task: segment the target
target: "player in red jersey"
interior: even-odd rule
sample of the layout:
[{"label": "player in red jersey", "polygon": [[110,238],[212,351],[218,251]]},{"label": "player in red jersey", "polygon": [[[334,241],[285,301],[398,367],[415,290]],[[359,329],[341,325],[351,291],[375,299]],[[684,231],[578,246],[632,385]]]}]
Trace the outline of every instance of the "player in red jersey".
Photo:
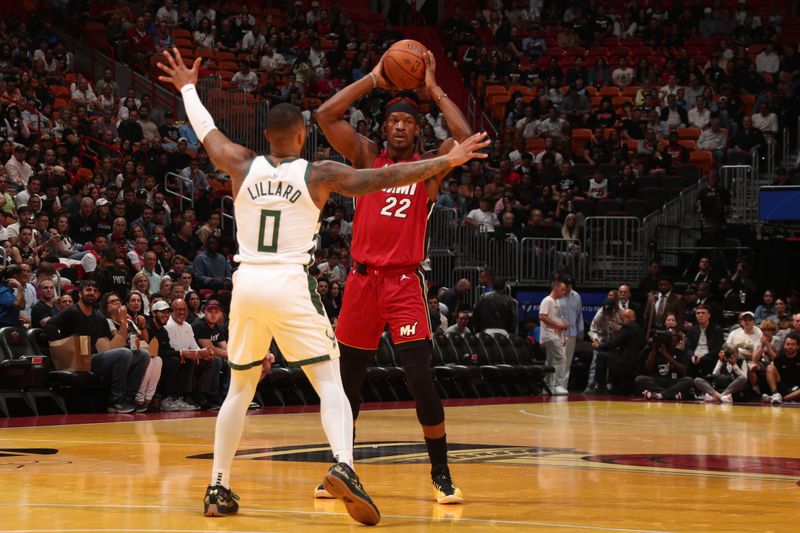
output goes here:
[{"label": "player in red jersey", "polygon": [[[422,427],[429,456],[435,497],[439,503],[462,503],[463,495],[452,481],[448,466],[444,411],[429,369],[432,350],[425,281],[419,265],[427,256],[427,221],[446,172],[417,185],[380,191],[360,197],[356,203],[351,250],[352,274],[348,277],[336,333],[341,353],[340,365],[344,387],[356,420],[360,407],[360,393],[369,361],[375,356],[384,327],[388,324],[393,341],[399,354],[409,388],[416,402],[417,417]],[[333,148],[348,159],[355,168],[376,168],[446,153],[472,134],[464,115],[436,83],[433,53],[425,52],[426,72],[424,89],[442,112],[452,133],[435,152],[420,155],[416,149],[421,126],[416,102],[408,98],[396,98],[387,105],[383,130],[388,145],[385,149],[355,131],[343,116],[354,102],[375,88],[393,89],[383,74],[381,62],[366,76],[341,90],[323,104],[316,113],[316,120]],[[325,497],[319,489],[315,496]]]}]

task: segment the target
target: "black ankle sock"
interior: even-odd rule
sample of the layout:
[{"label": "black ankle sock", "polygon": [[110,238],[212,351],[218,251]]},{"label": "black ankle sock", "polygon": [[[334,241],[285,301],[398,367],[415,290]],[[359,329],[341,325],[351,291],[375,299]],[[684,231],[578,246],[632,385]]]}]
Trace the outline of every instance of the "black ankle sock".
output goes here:
[{"label": "black ankle sock", "polygon": [[446,435],[439,438],[433,439],[425,438],[425,441],[431,464],[431,475],[434,476],[437,474],[447,470],[447,452]]}]

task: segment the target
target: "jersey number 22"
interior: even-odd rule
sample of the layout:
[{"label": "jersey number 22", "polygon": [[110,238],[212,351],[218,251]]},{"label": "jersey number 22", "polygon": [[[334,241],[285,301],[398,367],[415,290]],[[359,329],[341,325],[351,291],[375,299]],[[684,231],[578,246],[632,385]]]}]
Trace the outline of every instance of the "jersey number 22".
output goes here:
[{"label": "jersey number 22", "polygon": [[405,212],[411,205],[411,199],[403,198],[399,200],[393,196],[386,197],[386,205],[381,210],[379,215],[400,218],[408,218]]}]

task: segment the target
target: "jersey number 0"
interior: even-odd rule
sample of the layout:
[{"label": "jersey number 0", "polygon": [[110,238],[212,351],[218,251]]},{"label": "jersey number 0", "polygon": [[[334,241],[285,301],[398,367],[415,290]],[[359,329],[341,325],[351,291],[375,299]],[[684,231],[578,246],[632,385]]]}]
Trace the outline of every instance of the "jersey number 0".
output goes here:
[{"label": "jersey number 0", "polygon": [[276,253],[278,246],[278,237],[280,225],[281,211],[277,210],[261,210],[261,218],[258,239],[258,251],[266,253]]}]

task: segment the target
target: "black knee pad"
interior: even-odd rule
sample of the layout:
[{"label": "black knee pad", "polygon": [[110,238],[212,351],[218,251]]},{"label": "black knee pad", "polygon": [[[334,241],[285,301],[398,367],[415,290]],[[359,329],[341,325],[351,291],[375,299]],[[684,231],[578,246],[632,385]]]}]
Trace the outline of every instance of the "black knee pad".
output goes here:
[{"label": "black knee pad", "polygon": [[444,412],[441,400],[435,387],[430,367],[432,348],[428,341],[406,343],[409,345],[399,345],[398,349],[408,388],[416,402],[416,409],[419,422],[425,426],[434,426],[440,424],[444,421]]}]

